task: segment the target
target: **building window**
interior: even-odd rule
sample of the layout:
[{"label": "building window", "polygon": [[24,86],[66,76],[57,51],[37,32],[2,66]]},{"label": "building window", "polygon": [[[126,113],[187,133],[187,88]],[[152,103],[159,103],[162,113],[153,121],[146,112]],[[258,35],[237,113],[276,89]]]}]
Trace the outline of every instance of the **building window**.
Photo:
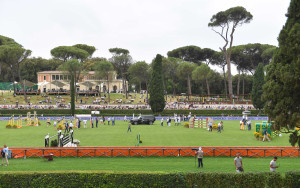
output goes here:
[{"label": "building window", "polygon": [[55,80],[55,75],[52,75],[52,80]]},{"label": "building window", "polygon": [[59,75],[56,75],[56,80],[59,80]]},{"label": "building window", "polygon": [[67,75],[64,75],[64,80],[67,80]]},{"label": "building window", "polygon": [[60,75],[60,80],[63,80],[63,75]]},{"label": "building window", "polygon": [[44,76],[44,80],[46,80],[46,76]]}]

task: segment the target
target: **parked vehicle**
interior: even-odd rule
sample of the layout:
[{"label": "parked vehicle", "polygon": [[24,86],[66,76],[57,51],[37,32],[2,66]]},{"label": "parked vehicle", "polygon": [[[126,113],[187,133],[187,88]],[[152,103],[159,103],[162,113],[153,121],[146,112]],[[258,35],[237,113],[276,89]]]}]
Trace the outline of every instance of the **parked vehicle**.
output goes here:
[{"label": "parked vehicle", "polygon": [[155,120],[155,116],[151,115],[144,115],[140,116],[138,118],[134,118],[130,120],[131,124],[135,125],[142,124],[147,124],[151,125],[153,124]]}]

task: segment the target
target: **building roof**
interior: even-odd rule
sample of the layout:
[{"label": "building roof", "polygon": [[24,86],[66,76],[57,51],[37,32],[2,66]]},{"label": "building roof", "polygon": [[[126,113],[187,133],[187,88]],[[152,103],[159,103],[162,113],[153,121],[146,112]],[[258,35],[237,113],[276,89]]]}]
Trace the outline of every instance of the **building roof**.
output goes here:
[{"label": "building roof", "polygon": [[[67,71],[40,71],[42,72],[37,72],[37,74],[62,74],[66,72]],[[91,74],[95,74],[95,71],[90,71],[87,73]]]}]

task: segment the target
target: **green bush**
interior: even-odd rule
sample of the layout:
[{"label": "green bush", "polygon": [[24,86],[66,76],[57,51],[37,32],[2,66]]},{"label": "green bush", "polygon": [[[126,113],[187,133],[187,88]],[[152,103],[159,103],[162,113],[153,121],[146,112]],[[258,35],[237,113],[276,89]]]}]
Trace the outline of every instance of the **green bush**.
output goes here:
[{"label": "green bush", "polygon": [[[242,116],[242,111],[244,110],[194,110],[182,109],[178,110],[165,110],[161,113],[159,114],[155,114],[153,115],[172,116],[175,114],[173,113],[187,115],[190,111],[193,115],[202,116],[222,116],[222,115],[226,116],[230,115],[235,116]],[[38,109],[34,110],[34,109],[29,110],[25,109],[1,109],[0,111],[0,115],[3,116],[11,116],[12,114],[17,115],[21,115],[26,116],[27,112],[31,111],[31,114],[33,114],[35,110],[39,116],[42,114],[45,116],[69,116],[71,115],[71,111],[67,109]],[[121,109],[103,109],[105,110],[100,110],[100,115],[108,116],[109,115],[122,116],[126,115],[130,116],[133,114],[137,115],[142,114],[153,114],[152,111],[151,110],[147,110],[125,109],[127,110]],[[92,113],[90,112],[95,110],[82,109],[76,109],[74,114],[90,114]],[[260,112],[257,110],[251,110],[251,116],[256,116]],[[261,114],[262,116],[266,114]]]},{"label": "green bush", "polygon": [[57,147],[58,145],[58,140],[56,138],[54,141],[53,139],[50,143],[50,147]]},{"label": "green bush", "polygon": [[277,173],[260,172],[254,173],[222,173],[208,172],[186,173],[108,173],[86,172],[68,172],[52,173],[38,172],[40,173],[32,172],[23,172],[25,173],[15,172],[0,174],[0,183],[1,187],[173,187],[212,187],[216,188],[249,187],[265,188],[266,187],[299,187],[300,183],[300,171],[296,172],[287,172],[284,177]]}]

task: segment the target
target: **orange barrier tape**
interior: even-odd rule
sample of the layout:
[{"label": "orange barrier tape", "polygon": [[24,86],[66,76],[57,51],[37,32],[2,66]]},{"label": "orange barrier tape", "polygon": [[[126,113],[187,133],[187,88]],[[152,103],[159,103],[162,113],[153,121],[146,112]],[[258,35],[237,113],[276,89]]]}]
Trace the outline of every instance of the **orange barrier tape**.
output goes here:
[{"label": "orange barrier tape", "polygon": [[[64,148],[56,147],[49,148],[43,147],[31,148],[25,147],[27,148],[10,148],[12,151],[12,158],[31,157],[40,157],[51,154],[56,157],[100,157],[98,156],[107,157],[115,157],[120,156],[127,157],[144,156],[142,157],[151,156],[195,156],[195,151],[192,149],[199,149],[196,147],[73,147]],[[222,156],[230,157],[235,156],[238,152],[241,156],[248,157],[271,157],[275,156],[282,157],[300,157],[300,150],[296,147],[202,147],[205,156],[211,156],[215,157]]]}]

